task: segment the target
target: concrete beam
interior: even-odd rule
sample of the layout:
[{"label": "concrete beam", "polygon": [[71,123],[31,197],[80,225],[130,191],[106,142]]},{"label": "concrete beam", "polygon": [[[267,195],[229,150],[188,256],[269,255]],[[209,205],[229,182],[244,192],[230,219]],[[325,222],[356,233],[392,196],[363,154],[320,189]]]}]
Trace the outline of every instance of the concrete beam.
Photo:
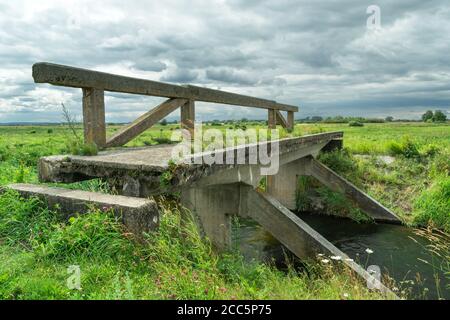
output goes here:
[{"label": "concrete beam", "polygon": [[318,161],[311,157],[309,157],[310,163],[308,170],[309,174],[314,177],[320,182],[334,191],[342,193],[355,202],[358,207],[376,221],[381,222],[385,222],[397,224],[401,224],[402,222],[400,218],[387,208],[351,183]]},{"label": "concrete beam", "polygon": [[190,85],[185,86],[189,89],[191,94],[190,98],[199,101],[218,103],[259,108],[280,110],[298,112],[298,107],[290,105],[278,103],[276,101],[264,99],[233,93],[212,89]]},{"label": "concrete beam", "polygon": [[159,215],[158,208],[154,200],[105,194],[101,193],[50,187],[41,185],[23,184],[10,184],[7,187],[18,192],[24,197],[36,197],[42,200],[51,209],[56,210],[62,213],[65,219],[76,214],[83,214],[88,212],[93,206],[100,209],[106,208],[112,210],[116,216],[121,217],[123,223],[127,228],[131,232],[139,239],[143,236],[143,232],[148,232],[156,229],[159,224]]},{"label": "concrete beam", "polygon": [[188,101],[185,99],[168,99],[156,107],[142,115],[131,123],[125,126],[111,137],[107,139],[106,143],[106,147],[115,147],[120,146],[125,144],[152,126]]},{"label": "concrete beam", "polygon": [[276,120],[277,124],[281,125],[283,128],[287,128],[288,126],[286,119],[285,119],[279,110],[276,110]]},{"label": "concrete beam", "polygon": [[234,105],[269,109],[273,109],[297,112],[298,108],[295,106],[277,103],[276,101],[257,98],[249,96],[217,90],[189,85],[182,86],[155,81],[141,79],[117,75],[74,67],[43,62],[33,64],[33,78],[36,83],[49,83],[55,85],[82,88],[94,88],[103,89],[107,91],[117,92],[174,98],[180,98],[208,102]]},{"label": "concrete beam", "polygon": [[388,288],[378,281],[359,265],[350,259],[346,254],[341,251],[297,216],[282,205],[281,203],[271,196],[263,192],[248,187],[246,194],[248,203],[247,207],[252,209],[247,211],[247,216],[249,216],[257,222],[277,239],[299,258],[303,260],[313,259],[319,254],[325,254],[329,256],[340,256],[343,264],[350,268],[365,280],[369,280],[378,287],[381,292],[387,295],[391,298],[397,298],[395,294]]},{"label": "concrete beam", "polygon": [[177,85],[148,80],[134,78],[85,69],[62,65],[44,62],[33,64],[32,73],[35,83],[49,83],[53,85],[80,88],[98,88],[107,91],[156,96],[172,98],[189,98],[191,92],[188,88]]}]

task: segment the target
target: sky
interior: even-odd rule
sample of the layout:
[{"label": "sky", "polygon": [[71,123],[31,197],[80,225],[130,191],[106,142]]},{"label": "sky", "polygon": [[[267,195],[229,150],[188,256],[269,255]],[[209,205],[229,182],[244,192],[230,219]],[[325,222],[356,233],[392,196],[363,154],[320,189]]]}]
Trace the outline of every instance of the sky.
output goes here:
[{"label": "sky", "polygon": [[[331,1],[256,0],[160,1],[42,1],[0,0],[0,122],[62,122],[61,103],[65,104],[74,116],[81,117],[81,90],[34,83],[31,74],[32,64],[45,61],[141,78],[180,84],[186,83],[264,98],[298,106],[297,119],[316,115],[325,117],[334,115],[418,119],[426,109],[442,109],[450,116],[450,4],[449,0],[433,1],[414,0],[380,1],[349,0]],[[105,100],[107,122],[128,122],[152,108],[165,99],[107,92]],[[267,110],[227,106],[198,102],[195,114],[198,120],[227,119],[266,119]],[[371,5],[379,6],[379,16],[367,8]],[[179,111],[175,111],[168,119],[179,119]]]}]

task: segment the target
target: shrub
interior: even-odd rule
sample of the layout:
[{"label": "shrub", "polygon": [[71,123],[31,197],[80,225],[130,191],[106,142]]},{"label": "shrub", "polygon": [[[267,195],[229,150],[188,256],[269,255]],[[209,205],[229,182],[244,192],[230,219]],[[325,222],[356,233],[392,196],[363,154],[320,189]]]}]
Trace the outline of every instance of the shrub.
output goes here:
[{"label": "shrub", "polygon": [[390,154],[395,156],[398,155],[404,156],[406,158],[419,158],[420,156],[416,143],[412,141],[409,137],[403,137],[401,141],[400,142],[392,141],[388,143],[387,147]]},{"label": "shrub", "polygon": [[446,231],[446,232],[450,232],[450,177],[444,177],[440,179],[427,190],[424,191],[415,202],[415,207],[418,211],[418,212],[414,219],[414,222],[420,225],[426,226],[427,225],[431,225]]},{"label": "shrub", "polygon": [[441,149],[438,145],[434,144],[429,144],[425,146],[424,146],[422,150],[422,155],[426,157],[433,157],[438,154],[440,153]]},{"label": "shrub", "polygon": [[319,159],[322,162],[333,170],[339,173],[351,173],[357,171],[357,166],[354,160],[351,156],[348,150],[344,148],[344,149],[334,151],[330,152],[325,152],[320,154]]},{"label": "shrub", "polygon": [[84,144],[79,142],[76,140],[72,140],[67,143],[67,148],[70,154],[77,155],[93,156],[98,154],[98,149],[96,144],[94,143],[88,143]]},{"label": "shrub", "polygon": [[342,217],[346,217],[351,219],[357,222],[368,222],[373,220],[363,212],[351,201],[347,199],[345,195],[333,191],[325,187],[320,187],[322,188],[317,188],[318,193],[325,201],[325,211],[327,214],[336,215]]},{"label": "shrub", "polygon": [[169,144],[176,143],[170,139],[171,138],[163,137],[154,137],[153,140],[159,144]]},{"label": "shrub", "polygon": [[354,127],[363,127],[364,125],[364,124],[358,121],[350,121],[349,124],[349,126]]},{"label": "shrub", "polygon": [[94,143],[88,143],[82,145],[81,154],[83,155],[90,156],[97,155],[98,153],[98,149],[96,144]]}]

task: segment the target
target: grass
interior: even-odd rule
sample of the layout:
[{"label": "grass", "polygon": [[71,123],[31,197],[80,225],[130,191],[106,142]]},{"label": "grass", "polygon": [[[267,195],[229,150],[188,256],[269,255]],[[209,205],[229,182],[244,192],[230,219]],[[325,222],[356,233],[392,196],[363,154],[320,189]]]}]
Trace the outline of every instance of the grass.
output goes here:
[{"label": "grass", "polygon": [[[245,262],[240,254],[235,252],[219,255],[212,252],[209,243],[201,239],[192,223],[180,224],[181,209],[169,201],[161,202],[163,213],[160,231],[148,236],[146,243],[136,243],[119,222],[109,213],[96,210],[87,215],[77,217],[65,222],[59,220],[57,213],[46,210],[38,200],[24,200],[14,193],[0,195],[0,299],[172,299],[176,298],[197,299],[375,299],[382,298],[375,293],[369,292],[359,280],[347,270],[334,266],[311,262],[306,269],[281,271],[269,264]],[[449,204],[450,140],[450,128],[449,124],[385,123],[354,127],[347,124],[297,124],[292,132],[282,131],[281,136],[288,137],[338,130],[344,131],[345,151],[320,155],[320,160],[370,194],[412,225],[432,226],[449,233],[450,208]],[[20,126],[16,127],[0,127],[0,185],[15,182],[37,182],[36,163],[41,156],[70,153],[67,143],[68,128],[61,126]],[[128,147],[165,143],[178,125],[170,124],[165,126],[157,125],[127,144]],[[68,276],[67,269],[71,265],[80,265],[82,290],[69,290],[66,284]],[[344,200],[323,188],[321,196],[329,200],[331,211],[348,210]],[[94,191],[108,191],[108,186],[97,180],[66,186]],[[241,123],[239,129],[265,127],[264,123]],[[395,160],[388,164],[378,156],[393,155]],[[206,126],[222,130],[234,125]],[[115,132],[119,126],[108,126],[108,134]],[[354,212],[350,215],[355,219],[359,219],[358,213]],[[81,134],[81,126],[74,128]]]},{"label": "grass", "polygon": [[[148,235],[145,243],[132,242],[127,232],[111,213],[94,210],[89,214],[75,217],[67,222],[60,222],[56,213],[49,211],[37,200],[25,201],[12,191],[1,196],[2,206],[0,210],[0,234],[2,241],[0,249],[0,298],[6,299],[295,299],[378,299],[379,295],[370,291],[348,270],[340,270],[340,266],[311,266],[307,270],[297,271],[292,268],[285,273],[272,266],[258,263],[246,263],[237,252],[218,255],[211,251],[211,245],[202,239],[191,219],[182,224],[180,209],[167,202],[159,231]],[[66,284],[68,276],[67,268],[72,265],[79,266],[81,273],[81,290],[70,290]]]}]

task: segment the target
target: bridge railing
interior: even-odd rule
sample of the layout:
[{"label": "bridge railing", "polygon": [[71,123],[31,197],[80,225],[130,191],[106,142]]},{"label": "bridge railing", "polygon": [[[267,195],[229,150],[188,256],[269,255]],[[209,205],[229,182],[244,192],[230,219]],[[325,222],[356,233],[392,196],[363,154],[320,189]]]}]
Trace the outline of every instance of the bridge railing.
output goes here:
[{"label": "bridge railing", "polygon": [[[117,75],[63,65],[41,62],[33,65],[33,78],[36,83],[48,83],[53,85],[70,87],[81,88],[83,96],[82,100],[83,112],[84,138],[86,143],[94,143],[100,148],[122,146],[161,120],[176,109],[181,108],[181,124],[182,128],[189,130],[193,136],[195,117],[195,101],[199,101],[268,109],[268,128],[274,128],[278,123],[289,130],[293,129],[294,113],[298,111],[298,107],[279,103],[269,100],[207,88],[190,85],[178,85]],[[164,97],[168,99],[127,125],[110,137],[106,135],[104,92],[106,91]],[[280,111],[287,111],[287,119],[282,115]]]}]

